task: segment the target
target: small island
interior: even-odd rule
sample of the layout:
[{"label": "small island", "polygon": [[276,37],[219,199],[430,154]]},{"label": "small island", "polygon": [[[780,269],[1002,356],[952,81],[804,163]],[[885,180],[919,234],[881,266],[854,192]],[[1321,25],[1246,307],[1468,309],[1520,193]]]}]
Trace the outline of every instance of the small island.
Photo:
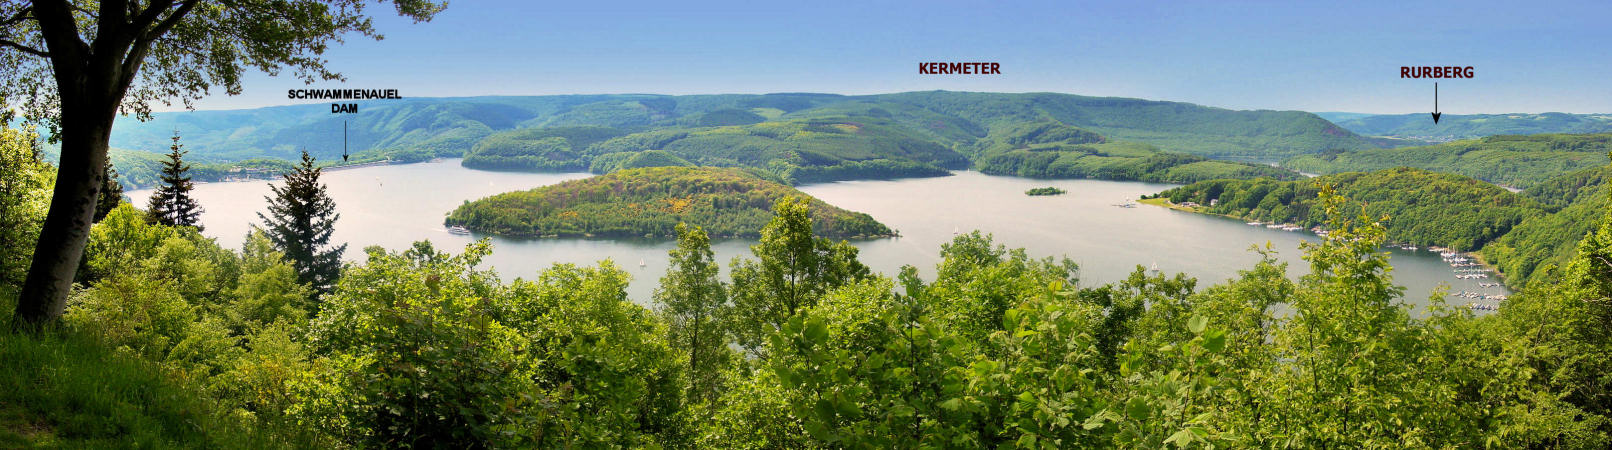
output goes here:
[{"label": "small island", "polygon": [[460,226],[480,232],[508,236],[535,237],[672,238],[679,222],[702,226],[712,238],[756,238],[772,216],[773,205],[783,198],[794,197],[806,200],[816,235],[831,238],[876,238],[897,236],[895,232],[866,214],[837,208],[791,187],[765,178],[752,169],[704,167],[658,167],[622,170],[604,175],[522,191],[510,192],[468,202],[455,209],[445,220],[445,226]]},{"label": "small island", "polygon": [[1035,188],[1025,191],[1026,195],[1033,196],[1049,196],[1065,194],[1068,191],[1054,187],[1041,187],[1039,188]]}]

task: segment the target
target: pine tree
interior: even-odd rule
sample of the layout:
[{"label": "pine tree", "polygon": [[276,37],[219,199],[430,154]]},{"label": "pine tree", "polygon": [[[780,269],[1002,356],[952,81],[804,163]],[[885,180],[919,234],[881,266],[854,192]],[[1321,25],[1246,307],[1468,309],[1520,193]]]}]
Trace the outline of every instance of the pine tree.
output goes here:
[{"label": "pine tree", "polygon": [[199,205],[190,195],[194,187],[188,172],[190,166],[183,163],[182,158],[186,152],[181,150],[182,146],[179,142],[180,138],[177,131],[172,138],[171,152],[167,155],[168,160],[163,162],[163,166],[160,185],[150,198],[148,204],[148,214],[152,221],[171,226],[190,226],[202,230],[199,219],[202,210]]},{"label": "pine tree", "polygon": [[117,179],[120,176],[109,160],[105,168],[107,175],[101,192],[98,198],[98,204],[93,219],[93,223],[98,223],[103,219],[123,201],[123,188],[121,184]]},{"label": "pine tree", "polygon": [[335,204],[320,181],[321,169],[314,166],[314,159],[304,150],[302,154],[302,163],[283,175],[284,186],[270,185],[273,195],[269,197],[268,214],[258,213],[259,218],[263,220],[265,234],[297,269],[299,282],[309,284],[319,296],[328,293],[339,276],[341,269],[341,256],[346,248],[345,244],[333,247],[329,245],[334,223],[340,217],[335,211]]}]

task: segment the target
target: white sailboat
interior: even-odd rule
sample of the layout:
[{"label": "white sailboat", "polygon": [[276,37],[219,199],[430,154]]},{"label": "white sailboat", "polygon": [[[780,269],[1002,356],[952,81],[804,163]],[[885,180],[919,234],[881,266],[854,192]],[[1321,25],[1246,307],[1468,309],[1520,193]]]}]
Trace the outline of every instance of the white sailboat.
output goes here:
[{"label": "white sailboat", "polygon": [[646,260],[641,258],[639,265],[641,268],[647,266],[647,262]]}]

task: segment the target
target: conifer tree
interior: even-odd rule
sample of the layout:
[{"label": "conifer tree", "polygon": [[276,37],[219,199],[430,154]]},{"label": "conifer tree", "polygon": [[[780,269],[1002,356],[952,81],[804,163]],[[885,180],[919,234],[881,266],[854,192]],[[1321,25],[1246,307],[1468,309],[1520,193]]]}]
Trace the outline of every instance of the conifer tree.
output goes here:
[{"label": "conifer tree", "polygon": [[259,218],[264,222],[263,231],[297,270],[299,282],[310,285],[319,296],[328,293],[339,276],[341,269],[341,257],[347,245],[329,246],[334,224],[339,217],[335,210],[335,204],[320,181],[321,169],[314,166],[314,159],[304,149],[301,164],[283,175],[284,186],[269,185],[273,195],[268,197],[268,214],[258,213]]},{"label": "conifer tree", "polygon": [[117,179],[119,176],[116,170],[109,161],[106,165],[106,175],[104,184],[101,193],[98,198],[98,204],[93,219],[93,223],[98,223],[103,219],[123,201],[123,188],[121,184]]},{"label": "conifer tree", "polygon": [[167,155],[168,159],[163,164],[161,183],[148,201],[148,215],[152,221],[171,226],[190,226],[202,230],[199,219],[202,209],[190,194],[194,186],[188,173],[190,166],[181,161],[185,152],[179,142],[180,138],[177,131],[172,138],[173,142]]}]

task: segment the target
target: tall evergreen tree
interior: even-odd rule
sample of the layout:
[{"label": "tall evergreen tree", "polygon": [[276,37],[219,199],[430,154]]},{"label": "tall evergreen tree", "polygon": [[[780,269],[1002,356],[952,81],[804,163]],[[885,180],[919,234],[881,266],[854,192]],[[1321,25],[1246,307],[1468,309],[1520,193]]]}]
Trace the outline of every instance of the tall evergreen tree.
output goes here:
[{"label": "tall evergreen tree", "polygon": [[707,233],[700,227],[680,223],[675,227],[679,238],[677,247],[669,251],[670,265],[654,295],[655,300],[660,303],[669,328],[669,338],[673,340],[674,346],[686,349],[689,385],[687,398],[702,401],[716,400],[722,369],[732,354],[728,347],[728,335],[720,319],[725,316],[728,309],[725,285],[719,279],[720,267],[715,260]]},{"label": "tall evergreen tree", "polygon": [[180,137],[177,132],[173,136],[168,159],[163,164],[161,183],[148,201],[148,214],[152,221],[171,226],[190,226],[202,230],[199,220],[202,209],[190,194],[194,186],[188,173],[190,166],[181,161],[185,152],[179,142]]},{"label": "tall evergreen tree", "polygon": [[[241,93],[241,81],[251,69],[293,74],[306,83],[343,78],[326,66],[329,45],[357,36],[381,38],[372,25],[367,0],[296,0],[205,2],[199,0],[99,1],[37,0],[0,2],[0,47],[0,65],[7,75],[0,85],[0,103],[5,111],[20,111],[25,119],[46,125],[60,141],[60,158],[50,206],[13,319],[15,328],[33,328],[57,320],[64,311],[86,244],[103,177],[114,119],[121,112],[148,118],[153,103],[190,105],[210,92]],[[390,0],[390,4],[401,16],[425,22],[447,5],[423,0]]]},{"label": "tall evergreen tree", "polygon": [[93,219],[93,223],[98,223],[103,219],[122,202],[123,196],[123,188],[120,182],[117,180],[119,176],[116,170],[108,160],[105,168],[106,172],[105,181],[101,193],[98,198],[98,204]]},{"label": "tall evergreen tree", "polygon": [[299,282],[311,285],[319,296],[328,293],[339,276],[341,269],[341,257],[347,245],[329,246],[334,224],[339,217],[335,210],[335,204],[320,181],[321,169],[314,166],[314,159],[304,149],[301,164],[283,175],[284,186],[269,185],[273,195],[268,197],[268,214],[258,213],[259,218],[264,221],[264,233],[297,269]]}]

